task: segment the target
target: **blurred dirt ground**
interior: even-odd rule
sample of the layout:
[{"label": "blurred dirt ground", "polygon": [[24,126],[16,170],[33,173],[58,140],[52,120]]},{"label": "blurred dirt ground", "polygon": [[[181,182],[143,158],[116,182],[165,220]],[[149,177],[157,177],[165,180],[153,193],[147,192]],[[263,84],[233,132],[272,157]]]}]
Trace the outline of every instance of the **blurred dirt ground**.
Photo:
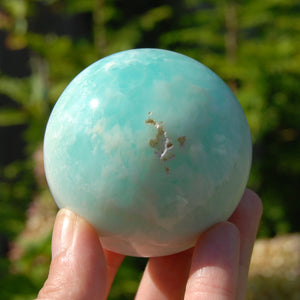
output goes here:
[{"label": "blurred dirt ground", "polygon": [[247,300],[266,299],[279,300],[283,299],[290,300],[300,300],[300,234],[290,234],[288,235],[280,236],[270,239],[260,239],[256,241],[253,251],[249,274]]}]

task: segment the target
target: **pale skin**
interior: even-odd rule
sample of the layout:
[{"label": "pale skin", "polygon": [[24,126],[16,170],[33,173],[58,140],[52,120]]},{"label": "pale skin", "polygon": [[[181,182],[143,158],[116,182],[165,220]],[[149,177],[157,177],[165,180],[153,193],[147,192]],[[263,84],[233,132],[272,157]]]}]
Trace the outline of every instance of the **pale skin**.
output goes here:
[{"label": "pale skin", "polygon": [[[136,294],[136,300],[148,300],[152,299],[161,300],[168,299],[175,300],[180,299],[189,300],[200,299],[221,300],[241,300],[245,299],[247,280],[251,254],[262,212],[261,200],[253,191],[246,190],[237,208],[228,221],[217,224],[200,235],[195,247],[180,253],[163,257],[150,258]],[[102,248],[96,231],[84,219],[68,210],[63,209],[58,213],[54,227],[52,241],[52,259],[48,278],[39,293],[37,299],[47,299],[51,300],[62,299],[69,300],[98,299],[106,299],[116,273],[125,256],[110,252]]]}]

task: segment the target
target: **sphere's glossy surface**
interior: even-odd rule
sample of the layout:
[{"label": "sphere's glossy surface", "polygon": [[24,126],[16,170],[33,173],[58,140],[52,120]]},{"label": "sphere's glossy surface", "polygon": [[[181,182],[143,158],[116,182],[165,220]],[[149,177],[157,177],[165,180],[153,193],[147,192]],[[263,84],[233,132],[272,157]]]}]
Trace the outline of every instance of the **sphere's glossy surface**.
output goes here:
[{"label": "sphere's glossy surface", "polygon": [[128,255],[141,256],[162,256],[182,251],[193,246],[200,233],[217,222],[226,220],[233,212],[241,197],[246,186],[251,164],[251,139],[247,121],[237,100],[226,84],[212,71],[200,63],[186,56],[165,50],[151,49],[140,49],[121,52],[102,59],[81,72],[69,85],[63,93],[54,108],[48,122],[44,142],[45,170],[50,189],[59,207],[67,207],[87,219],[97,230],[105,248]]}]

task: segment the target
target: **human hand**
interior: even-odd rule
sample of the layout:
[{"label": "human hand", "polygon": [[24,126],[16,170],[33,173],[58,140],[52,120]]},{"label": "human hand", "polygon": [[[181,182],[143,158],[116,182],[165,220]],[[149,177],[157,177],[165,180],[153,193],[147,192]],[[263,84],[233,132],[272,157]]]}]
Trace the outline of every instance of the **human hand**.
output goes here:
[{"label": "human hand", "polygon": [[[150,258],[136,295],[136,299],[153,299],[157,300],[168,299],[174,300],[179,299],[191,300],[195,299],[199,300],[204,299],[217,300],[234,299],[241,300],[245,298],[248,272],[251,254],[262,212],[262,205],[258,196],[250,190],[246,190],[237,208],[228,221],[217,224],[201,234],[195,247],[180,253],[168,256]],[[52,259],[48,278],[38,295],[38,299],[62,299],[66,300],[95,299],[106,299],[116,273],[124,257],[123,255],[113,253],[102,248],[96,231],[84,219],[68,210],[63,209],[58,214],[55,222],[52,240]]]}]

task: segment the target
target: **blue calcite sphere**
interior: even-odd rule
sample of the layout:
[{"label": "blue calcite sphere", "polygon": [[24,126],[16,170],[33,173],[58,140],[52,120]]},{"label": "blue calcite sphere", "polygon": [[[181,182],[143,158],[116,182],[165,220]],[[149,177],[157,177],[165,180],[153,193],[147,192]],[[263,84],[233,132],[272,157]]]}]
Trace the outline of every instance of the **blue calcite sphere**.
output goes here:
[{"label": "blue calcite sphere", "polygon": [[64,91],[53,109],[47,125],[44,142],[45,171],[50,189],[58,206],[68,208],[82,216],[91,223],[98,232],[104,248],[127,255],[138,256],[162,256],[182,251],[193,246],[199,234],[216,223],[228,219],[236,207],[246,186],[251,165],[251,139],[248,125],[242,109],[234,95],[225,83],[212,71],[200,63],[186,56],[170,51],[155,49],[138,49],[117,53],[99,60],[81,72]]}]

